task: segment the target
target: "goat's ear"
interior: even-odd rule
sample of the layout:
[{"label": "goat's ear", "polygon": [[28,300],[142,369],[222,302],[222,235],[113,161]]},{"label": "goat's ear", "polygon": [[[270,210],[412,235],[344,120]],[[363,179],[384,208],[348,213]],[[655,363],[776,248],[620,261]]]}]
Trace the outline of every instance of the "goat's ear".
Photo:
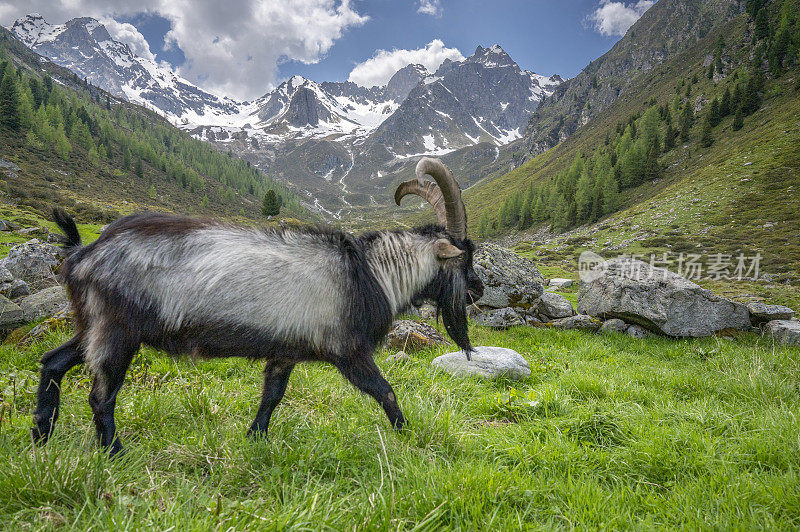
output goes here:
[{"label": "goat's ear", "polygon": [[446,239],[440,239],[436,241],[434,246],[435,252],[438,259],[444,260],[456,257],[462,254],[464,251],[455,246]]}]

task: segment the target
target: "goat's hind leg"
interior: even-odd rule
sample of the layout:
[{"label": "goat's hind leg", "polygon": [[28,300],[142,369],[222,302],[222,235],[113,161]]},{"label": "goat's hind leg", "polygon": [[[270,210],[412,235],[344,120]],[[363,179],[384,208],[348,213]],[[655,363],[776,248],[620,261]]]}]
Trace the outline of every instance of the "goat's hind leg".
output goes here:
[{"label": "goat's hind leg", "polygon": [[113,456],[122,451],[122,446],[115,434],[116,430],[114,416],[116,399],[124,381],[124,377],[132,359],[141,344],[137,335],[123,326],[105,326],[91,332],[91,340],[87,346],[86,358],[90,363],[95,376],[92,389],[89,395],[89,402],[93,411],[95,427],[100,444]]},{"label": "goat's hind leg", "polygon": [[267,436],[268,426],[272,413],[281,400],[285,392],[294,364],[288,361],[279,359],[275,359],[267,362],[264,371],[264,382],[261,403],[255,419],[248,431],[248,436]]},{"label": "goat's hind leg", "polygon": [[31,431],[34,442],[45,443],[52,433],[59,414],[60,394],[61,381],[68,370],[84,361],[84,354],[81,344],[82,338],[77,335],[59,347],[44,354],[41,359],[40,380],[37,393],[37,405],[34,415],[34,426]]}]

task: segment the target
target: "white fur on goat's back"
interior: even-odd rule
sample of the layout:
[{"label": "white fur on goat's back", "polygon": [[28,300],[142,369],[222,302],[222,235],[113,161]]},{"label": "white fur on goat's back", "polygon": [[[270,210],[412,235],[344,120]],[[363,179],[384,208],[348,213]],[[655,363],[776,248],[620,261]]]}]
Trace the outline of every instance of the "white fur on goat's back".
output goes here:
[{"label": "white fur on goat's back", "polygon": [[153,304],[165,328],[176,331],[185,326],[202,326],[209,323],[241,325],[264,331],[282,339],[310,342],[316,348],[339,347],[341,343],[345,283],[341,256],[334,247],[317,236],[303,233],[286,233],[282,235],[241,228],[209,227],[195,230],[183,235],[168,234],[143,237],[130,232],[122,233],[80,262],[74,272],[79,277],[89,276],[91,282],[114,288],[125,297],[142,305]]}]

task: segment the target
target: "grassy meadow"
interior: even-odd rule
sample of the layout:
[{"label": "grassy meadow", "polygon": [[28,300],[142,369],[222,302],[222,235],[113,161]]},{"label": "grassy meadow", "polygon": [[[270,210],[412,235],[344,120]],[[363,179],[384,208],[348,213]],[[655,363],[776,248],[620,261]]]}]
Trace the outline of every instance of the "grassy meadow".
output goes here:
[{"label": "grassy meadow", "polygon": [[615,334],[600,335],[524,327],[495,332],[476,326],[470,331],[474,344],[506,346],[520,351],[531,364],[532,376],[521,382],[453,377],[432,369],[429,361],[449,348],[424,350],[405,362],[391,362],[385,349],[375,356],[393,386],[411,426],[402,432],[393,431],[377,403],[353,389],[331,366],[305,364],[295,368],[284,400],[274,414],[269,439],[250,441],[244,434],[256,411],[260,394],[261,364],[238,359],[209,361],[171,358],[146,348],[136,357],[118,401],[117,428],[128,453],[112,462],[97,447],[87,399],[91,378],[83,368],[73,369],[64,380],[61,416],[54,437],[46,447],[32,447],[29,436],[40,355],[68,338],[69,331],[56,332],[34,346],[0,346],[0,527],[7,529],[314,530],[474,529],[479,530],[603,528],[668,529],[799,529],[800,511],[800,348],[779,348],[757,335],[680,341],[660,338],[638,340]]}]

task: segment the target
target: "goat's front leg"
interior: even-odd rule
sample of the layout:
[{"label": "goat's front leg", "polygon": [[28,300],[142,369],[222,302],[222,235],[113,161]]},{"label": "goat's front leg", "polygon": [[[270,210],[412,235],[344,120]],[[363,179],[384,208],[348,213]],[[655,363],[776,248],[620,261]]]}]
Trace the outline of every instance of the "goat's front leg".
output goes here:
[{"label": "goat's front leg", "polygon": [[268,426],[272,413],[283,397],[294,365],[294,363],[285,360],[275,359],[267,362],[264,372],[264,383],[261,402],[259,409],[253,422],[248,432],[248,436],[252,436],[259,435],[266,436],[268,431]]},{"label": "goat's front leg", "polygon": [[371,357],[365,357],[356,360],[352,359],[339,361],[336,365],[340,372],[354,385],[361,391],[373,397],[383,408],[390,422],[394,428],[399,429],[406,425],[406,421],[397,402],[396,397],[391,386],[381,374],[379,369]]}]

